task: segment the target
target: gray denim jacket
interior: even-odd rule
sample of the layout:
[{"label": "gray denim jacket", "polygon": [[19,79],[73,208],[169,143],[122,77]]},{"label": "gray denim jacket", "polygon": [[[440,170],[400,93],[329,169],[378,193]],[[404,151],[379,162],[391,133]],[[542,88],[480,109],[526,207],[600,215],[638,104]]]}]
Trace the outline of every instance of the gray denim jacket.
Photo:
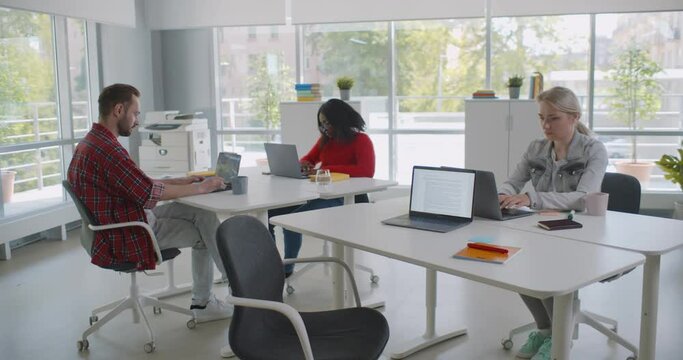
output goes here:
[{"label": "gray denim jacket", "polygon": [[584,210],[584,204],[583,197],[590,192],[599,192],[608,162],[608,157],[604,144],[593,138],[575,131],[566,159],[556,162],[552,159],[552,142],[546,139],[541,139],[531,142],[523,158],[507,181],[500,186],[498,193],[510,195],[519,193],[527,182],[531,179],[534,191],[528,194],[531,200],[531,209],[572,209],[580,211]]}]

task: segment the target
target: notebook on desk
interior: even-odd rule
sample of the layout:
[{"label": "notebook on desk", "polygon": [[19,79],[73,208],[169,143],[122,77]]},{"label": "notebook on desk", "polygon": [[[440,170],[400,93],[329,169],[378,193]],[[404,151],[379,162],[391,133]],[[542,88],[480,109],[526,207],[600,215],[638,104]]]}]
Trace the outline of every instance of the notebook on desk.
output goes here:
[{"label": "notebook on desk", "polygon": [[213,192],[217,192],[224,191],[232,189],[232,185],[231,181],[233,177],[238,176],[241,160],[241,155],[235,153],[227,152],[220,152],[218,156],[217,163],[215,168],[215,172],[216,176],[223,178],[225,187],[226,188],[214,190]]},{"label": "notebook on desk", "polygon": [[264,147],[266,152],[269,167],[272,175],[303,179],[308,179],[308,174],[303,174],[295,145],[291,144],[264,143]]},{"label": "notebook on desk", "polygon": [[382,224],[439,232],[448,232],[472,222],[473,212],[473,202],[475,187],[475,171],[455,168],[415,166],[413,169],[409,213],[405,215],[383,220]]}]

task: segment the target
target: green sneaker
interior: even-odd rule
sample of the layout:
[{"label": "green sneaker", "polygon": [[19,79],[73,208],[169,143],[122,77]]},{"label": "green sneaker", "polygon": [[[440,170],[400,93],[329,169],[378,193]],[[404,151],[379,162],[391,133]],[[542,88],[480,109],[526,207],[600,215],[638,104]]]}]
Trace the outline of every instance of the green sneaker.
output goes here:
[{"label": "green sneaker", "polygon": [[534,331],[529,334],[527,342],[522,346],[516,355],[519,358],[525,359],[529,359],[533,357],[539,350],[549,336],[546,336],[537,331]]},{"label": "green sneaker", "polygon": [[539,349],[537,353],[530,359],[533,360],[550,360],[551,358],[551,350],[552,344],[551,337],[546,337],[542,345]]}]

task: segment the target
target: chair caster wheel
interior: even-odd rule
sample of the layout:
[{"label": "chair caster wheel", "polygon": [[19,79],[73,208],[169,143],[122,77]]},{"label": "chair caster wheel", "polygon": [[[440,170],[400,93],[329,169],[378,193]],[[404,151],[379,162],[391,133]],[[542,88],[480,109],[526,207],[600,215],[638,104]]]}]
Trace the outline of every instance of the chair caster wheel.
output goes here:
[{"label": "chair caster wheel", "polygon": [[380,279],[378,275],[371,275],[370,280],[372,284],[376,284],[378,283]]},{"label": "chair caster wheel", "polygon": [[188,321],[186,324],[187,328],[190,329],[194,329],[196,326],[196,321],[193,319],[189,320]]},{"label": "chair caster wheel", "polygon": [[512,349],[514,344],[512,340],[510,339],[503,339],[501,342],[502,345],[505,350],[508,350]]},{"label": "chair caster wheel", "polygon": [[89,343],[87,339],[85,340],[81,340],[77,341],[77,348],[79,352],[82,351],[88,350],[89,346]]},{"label": "chair caster wheel", "polygon": [[146,343],[144,346],[144,351],[147,353],[151,353],[155,351],[155,346],[154,342],[149,342],[151,343]]},{"label": "chair caster wheel", "polygon": [[162,311],[161,307],[154,306],[153,308],[153,312],[156,316],[157,315],[162,313]]},{"label": "chair caster wheel", "polygon": [[296,291],[295,290],[291,285],[288,285],[286,289],[287,294],[291,295],[292,294]]},{"label": "chair caster wheel", "polygon": [[91,327],[95,322],[97,322],[99,320],[97,315],[93,315],[89,317],[89,323]]}]

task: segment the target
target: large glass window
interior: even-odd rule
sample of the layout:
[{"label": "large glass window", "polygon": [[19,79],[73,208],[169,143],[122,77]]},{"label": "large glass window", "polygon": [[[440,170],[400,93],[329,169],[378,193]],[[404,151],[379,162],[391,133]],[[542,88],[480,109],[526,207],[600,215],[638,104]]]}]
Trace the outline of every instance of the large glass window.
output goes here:
[{"label": "large glass window", "polygon": [[572,15],[570,16],[549,16],[502,18],[493,18],[492,23],[493,38],[491,46],[492,58],[491,69],[492,87],[500,97],[508,97],[507,79],[514,75],[527,76],[523,84],[520,98],[529,98],[529,75],[536,71],[544,75],[544,87],[563,86],[570,88],[580,97],[588,96],[590,57],[590,19],[588,15]]},{"label": "large glass window", "polygon": [[[660,158],[662,154],[674,154],[681,145],[683,125],[683,41],[680,36],[683,25],[683,12],[660,12],[654,13],[620,14],[601,14],[596,16],[596,65],[595,74],[594,127],[607,147],[611,165],[634,161],[651,163]],[[649,184],[644,184],[649,190],[674,190],[676,186],[663,178],[661,171],[654,166]]]},{"label": "large glass window", "polygon": [[[54,17],[36,13],[0,8],[0,164],[3,195],[0,208],[0,219],[16,216],[63,203],[64,199],[61,183],[63,176],[64,163],[63,155],[66,148],[70,149],[73,141],[72,134],[61,134],[62,122],[72,119],[60,119],[60,107],[71,107],[75,135],[82,136],[91,124],[89,113],[89,83],[86,60],[85,23],[80,20],[58,18],[66,23],[66,27],[53,27]],[[63,66],[69,78],[71,96],[58,96],[56,80],[57,64]],[[55,50],[56,36],[62,37],[68,45],[68,49],[60,49],[59,55]],[[54,28],[67,29],[54,34]],[[70,104],[64,100],[72,99]]]},{"label": "large glass window", "polygon": [[[256,159],[265,157],[263,142],[270,141],[280,141],[278,136],[280,125],[279,102],[295,100],[294,86],[296,73],[295,58],[295,34],[293,26],[262,26],[260,27],[229,27],[220,29],[218,34],[220,102],[219,108],[221,113],[219,131],[224,149],[241,153],[243,157],[242,164],[246,166],[253,166]],[[249,135],[239,134],[241,130],[249,130]]]}]

